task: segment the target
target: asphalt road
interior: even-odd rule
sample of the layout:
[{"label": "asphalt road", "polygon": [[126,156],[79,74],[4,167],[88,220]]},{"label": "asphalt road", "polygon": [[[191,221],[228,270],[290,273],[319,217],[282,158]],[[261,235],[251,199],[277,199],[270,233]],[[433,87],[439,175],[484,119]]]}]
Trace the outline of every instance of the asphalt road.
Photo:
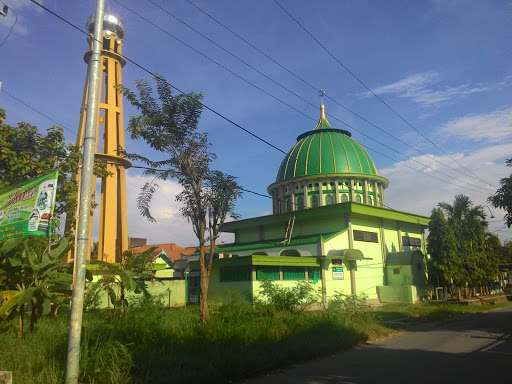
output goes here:
[{"label": "asphalt road", "polygon": [[474,384],[481,383],[512,383],[512,307],[504,309],[447,321],[419,326],[386,339],[325,358],[303,364],[255,379],[244,381],[244,384],[327,384],[337,383],[372,384],[427,383],[431,384],[454,383]]}]

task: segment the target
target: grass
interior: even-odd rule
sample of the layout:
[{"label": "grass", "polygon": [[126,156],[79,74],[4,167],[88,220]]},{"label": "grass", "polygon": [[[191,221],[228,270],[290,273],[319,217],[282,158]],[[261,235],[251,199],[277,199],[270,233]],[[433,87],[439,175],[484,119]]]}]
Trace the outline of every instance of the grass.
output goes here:
[{"label": "grass", "polygon": [[[234,382],[288,365],[317,358],[395,332],[394,327],[385,324],[397,319],[408,322],[432,321],[512,305],[508,303],[463,307],[455,305],[389,305],[370,310],[366,307],[348,311],[338,307],[318,312],[298,312],[278,311],[271,313],[255,310],[241,302],[236,301],[228,305],[214,307],[211,320],[206,327],[200,327],[198,308],[166,310],[150,305],[130,309],[124,317],[104,311],[85,313],[83,323],[80,377],[81,383],[187,383],[217,383]],[[54,318],[41,318],[34,332],[27,332],[21,340],[16,338],[16,324],[12,322],[0,322],[0,370],[14,371],[14,382],[50,384],[64,382],[69,317],[64,315]]]}]

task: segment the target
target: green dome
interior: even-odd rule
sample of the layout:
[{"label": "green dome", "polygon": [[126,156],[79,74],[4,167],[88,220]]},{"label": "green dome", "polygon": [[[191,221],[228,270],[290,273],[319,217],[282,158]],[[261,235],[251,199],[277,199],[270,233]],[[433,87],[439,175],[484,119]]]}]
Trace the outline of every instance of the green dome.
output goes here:
[{"label": "green dome", "polygon": [[362,146],[351,138],[350,132],[344,130],[332,128],[325,117],[323,104],[322,106],[320,120],[314,130],[305,133],[297,137],[297,142],[283,159],[276,178],[276,182],[294,178],[326,174],[358,174],[378,176],[377,170],[370,156]]}]

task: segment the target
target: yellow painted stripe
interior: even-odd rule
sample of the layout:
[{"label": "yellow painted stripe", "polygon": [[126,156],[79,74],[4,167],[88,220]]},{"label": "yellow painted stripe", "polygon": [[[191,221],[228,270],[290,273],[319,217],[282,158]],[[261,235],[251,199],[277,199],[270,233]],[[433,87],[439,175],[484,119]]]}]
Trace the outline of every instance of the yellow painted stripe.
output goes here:
[{"label": "yellow painted stripe", "polygon": [[355,141],[350,139],[348,140],[353,149],[359,164],[361,173],[363,172],[361,161],[360,162],[359,156],[357,152],[354,147],[354,143]]},{"label": "yellow painted stripe", "polygon": [[287,178],[286,177],[288,166],[294,150],[297,145],[298,145],[298,141],[292,148],[290,152],[289,153],[285,168],[285,173],[284,171],[283,179]]},{"label": "yellow painted stripe", "polygon": [[343,142],[343,141],[339,135],[336,135],[336,136],[340,142],[344,150],[345,156],[347,161],[346,161],[348,168],[348,172],[352,172],[351,171],[350,161],[347,154],[347,151]]},{"label": "yellow painted stripe", "polygon": [[307,169],[309,154],[311,144],[313,140],[313,136],[315,135],[312,135],[308,137],[312,138],[311,139],[308,146],[306,157],[306,162],[305,171],[304,175],[307,175],[308,173],[308,169]]},{"label": "yellow painted stripe", "polygon": [[322,134],[320,131],[319,138],[319,173],[322,173],[322,166],[321,159],[322,161],[321,148],[322,138]]},{"label": "yellow painted stripe", "polygon": [[334,171],[336,174],[336,158],[335,154],[334,149],[332,138],[330,133],[328,133],[328,135],[331,145],[333,160]]},{"label": "yellow painted stripe", "polygon": [[[371,174],[373,171],[371,170],[375,169],[376,172],[376,168],[373,162],[373,161],[369,155],[364,149],[361,145],[361,144],[356,142],[356,143],[359,147],[363,153],[368,165]],[[373,169],[372,167],[373,164]]]},{"label": "yellow painted stripe", "polygon": [[293,176],[296,177],[296,170],[297,164],[299,157],[300,154],[302,150],[302,148],[306,140],[306,138],[304,138],[300,141],[302,142],[298,151],[297,154],[295,161],[295,164]]}]

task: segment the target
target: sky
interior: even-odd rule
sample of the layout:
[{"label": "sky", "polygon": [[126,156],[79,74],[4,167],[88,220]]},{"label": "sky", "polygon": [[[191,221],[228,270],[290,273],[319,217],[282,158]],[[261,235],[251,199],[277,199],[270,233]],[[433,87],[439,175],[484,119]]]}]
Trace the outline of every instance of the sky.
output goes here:
[{"label": "sky", "polygon": [[[420,1],[321,0],[317,1],[267,0],[256,1],[205,0],[108,0],[105,6],[121,17],[127,28],[122,54],[138,65],[165,77],[170,84],[185,92],[204,92],[204,105],[287,153],[301,133],[313,129],[319,117],[319,89],[323,89],[327,118],[333,127],[347,130],[370,154],[380,174],[390,181],[385,193],[385,204],[393,209],[427,216],[439,202],[452,203],[456,194],[468,195],[475,205],[486,205],[495,217],[489,218],[489,229],[503,241],[511,239],[511,232],[503,223],[504,212],[489,206],[485,200],[499,188],[499,179],[511,175],[504,159],[512,157],[512,66],[512,24],[510,1],[430,0]],[[7,110],[7,124],[15,125],[22,120],[37,126],[43,132],[54,124],[64,127],[67,141],[75,143],[87,67],[82,58],[88,47],[85,35],[28,0],[0,0],[11,8],[6,17],[0,17],[0,108]],[[217,158],[213,167],[236,177],[242,188],[268,196],[267,187],[274,182],[284,154],[205,108],[198,129],[206,133]],[[135,200],[142,185],[153,178],[133,167],[127,171],[129,236],[147,238],[149,244],[174,242],[187,247],[196,243],[190,224],[182,217],[174,197],[181,189],[174,180],[160,181],[150,210],[158,222],[150,223],[138,214]],[[96,0],[70,1],[44,0],[43,5],[83,30],[88,17],[95,12]],[[236,211],[244,218],[271,214],[271,199],[247,192],[237,203]],[[137,78],[152,81],[149,73],[129,61],[123,69],[123,85],[133,88]],[[162,158],[143,142],[126,137],[126,151]],[[138,111],[124,101],[125,122]],[[232,242],[231,236],[223,236],[221,241]]]}]

